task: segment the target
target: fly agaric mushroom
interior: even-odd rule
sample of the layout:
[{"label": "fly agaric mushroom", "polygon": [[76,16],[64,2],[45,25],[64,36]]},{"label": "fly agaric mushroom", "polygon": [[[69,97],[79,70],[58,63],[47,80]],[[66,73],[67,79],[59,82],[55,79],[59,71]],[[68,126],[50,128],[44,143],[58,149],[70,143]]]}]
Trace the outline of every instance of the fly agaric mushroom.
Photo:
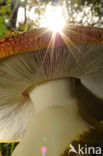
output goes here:
[{"label": "fly agaric mushroom", "polygon": [[98,28],[74,26],[67,25],[62,32],[62,34],[57,33],[54,37],[51,31],[47,32],[43,29],[21,33],[13,33],[0,42],[0,117],[0,140],[8,142],[8,140],[12,140],[21,139],[28,125],[28,123],[31,119],[31,125],[28,130],[23,142],[19,145],[23,148],[18,148],[14,151],[13,156],[28,156],[41,155],[41,148],[46,146],[48,156],[56,156],[60,154],[73,139],[92,126],[99,129],[98,127],[103,128],[98,121],[103,119],[102,113],[103,103],[101,99],[103,98],[103,66],[103,30]]}]

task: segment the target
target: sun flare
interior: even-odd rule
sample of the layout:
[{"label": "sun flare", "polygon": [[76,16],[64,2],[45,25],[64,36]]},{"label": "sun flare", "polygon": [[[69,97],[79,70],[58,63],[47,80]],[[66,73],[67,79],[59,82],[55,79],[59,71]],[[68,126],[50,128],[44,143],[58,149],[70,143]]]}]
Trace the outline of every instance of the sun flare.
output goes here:
[{"label": "sun flare", "polygon": [[50,29],[52,31],[54,32],[52,33],[61,32],[66,22],[67,18],[67,11],[65,7],[57,6],[53,6],[49,5],[46,7],[46,11],[43,17],[42,16],[41,25],[42,27],[46,27]]}]

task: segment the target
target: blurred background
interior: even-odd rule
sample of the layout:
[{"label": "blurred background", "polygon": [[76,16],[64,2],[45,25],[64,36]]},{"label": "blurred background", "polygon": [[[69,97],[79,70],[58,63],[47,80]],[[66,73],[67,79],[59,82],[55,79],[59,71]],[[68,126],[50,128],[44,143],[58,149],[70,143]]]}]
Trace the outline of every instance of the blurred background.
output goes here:
[{"label": "blurred background", "polygon": [[25,30],[48,26],[47,23],[47,17],[50,21],[52,14],[51,16],[52,12],[54,12],[55,15],[56,13],[57,12],[53,11],[53,6],[54,7],[58,6],[62,8],[62,10],[61,14],[66,18],[66,22],[67,22],[74,25],[83,25],[92,26],[103,27],[103,0],[0,0],[0,37],[1,39],[4,35],[6,33],[12,29],[14,28],[15,29],[19,31],[23,31]]}]

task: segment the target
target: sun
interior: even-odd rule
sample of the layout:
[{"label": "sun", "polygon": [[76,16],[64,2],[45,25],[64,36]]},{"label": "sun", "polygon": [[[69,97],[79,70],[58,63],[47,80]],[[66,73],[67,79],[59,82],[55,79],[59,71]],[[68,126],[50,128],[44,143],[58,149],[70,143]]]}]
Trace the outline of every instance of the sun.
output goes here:
[{"label": "sun", "polygon": [[46,8],[46,10],[44,16],[42,17],[41,24],[42,27],[46,27],[50,29],[53,33],[59,32],[59,34],[62,30],[66,22],[67,18],[67,11],[65,7],[63,6],[64,7],[60,6],[54,6],[48,5]]}]

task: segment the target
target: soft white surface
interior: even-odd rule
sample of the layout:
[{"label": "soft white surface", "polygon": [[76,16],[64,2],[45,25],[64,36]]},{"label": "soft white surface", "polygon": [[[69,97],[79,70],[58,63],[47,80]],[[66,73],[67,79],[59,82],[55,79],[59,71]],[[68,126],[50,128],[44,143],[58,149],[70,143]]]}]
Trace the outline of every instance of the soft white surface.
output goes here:
[{"label": "soft white surface", "polygon": [[70,142],[76,137],[89,128],[89,126],[86,122],[82,120],[78,113],[78,108],[76,104],[76,100],[74,97],[74,83],[72,79],[66,79],[62,80],[57,80],[43,84],[35,88],[30,93],[30,97],[34,104],[36,112],[32,119],[28,129],[24,137],[22,142],[21,142],[13,153],[13,156],[42,156],[41,151],[41,147],[44,146],[48,149],[47,150],[46,156],[58,156],[65,150],[69,143]]}]

